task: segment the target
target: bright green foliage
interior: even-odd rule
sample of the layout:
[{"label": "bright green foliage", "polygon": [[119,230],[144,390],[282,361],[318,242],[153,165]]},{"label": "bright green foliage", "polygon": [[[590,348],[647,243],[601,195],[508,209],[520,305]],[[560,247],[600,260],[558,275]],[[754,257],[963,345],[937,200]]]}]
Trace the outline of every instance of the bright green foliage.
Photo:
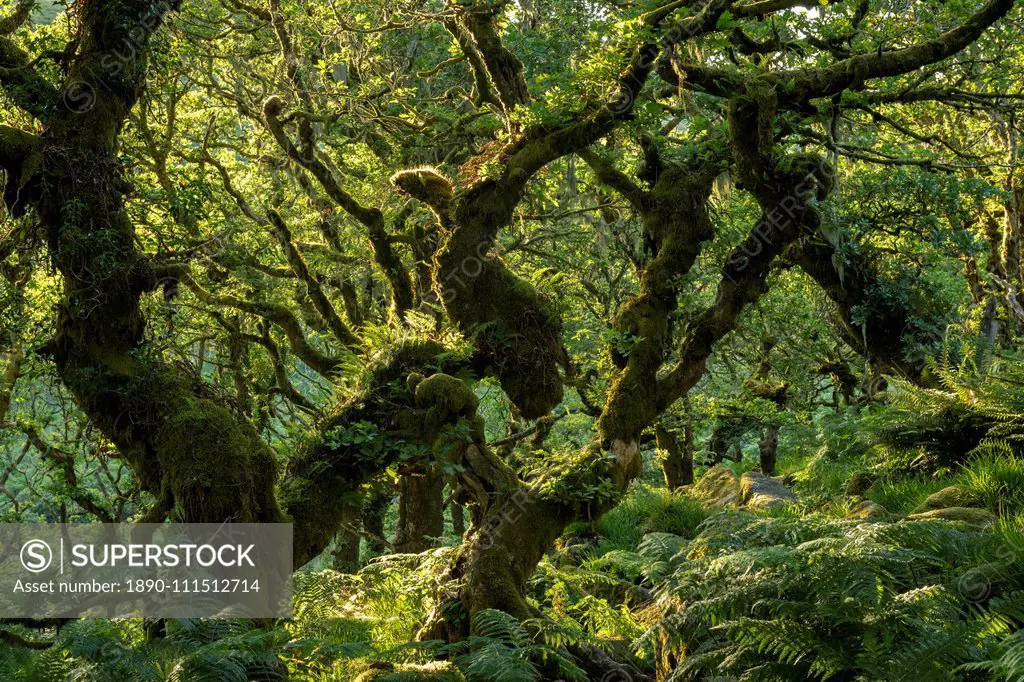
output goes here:
[{"label": "bright green foliage", "polygon": [[1022,622],[1017,619],[1024,604],[1024,573],[1018,560],[1020,530],[988,535],[938,522],[868,523],[814,519],[760,519],[747,514],[726,514],[707,522],[701,535],[673,559],[674,569],[659,590],[668,605],[666,616],[644,638],[645,645],[656,644],[677,657],[679,666],[669,679],[700,680],[702,674],[736,674],[742,679],[851,679],[874,680],[915,679],[958,679],[957,666],[980,658]]},{"label": "bright green foliage", "polygon": [[[0,521],[254,520],[295,523],[295,618],[277,622],[168,620],[165,631],[133,620],[1,624],[0,679],[94,681],[590,680],[1023,680],[1024,381],[1021,246],[1024,217],[1024,32],[1020,0],[169,0],[0,1]],[[721,510],[688,493],[685,482],[718,463],[739,476],[761,466],[799,499],[756,512],[737,495]],[[905,520],[931,495],[955,484],[986,528],[942,520]],[[421,509],[434,528],[403,552]]]},{"label": "bright green foliage", "polygon": [[979,369],[971,358],[954,366],[947,355],[929,365],[936,384],[935,388],[923,388],[895,380],[892,407],[869,424],[891,466],[901,463],[908,467],[932,471],[937,468],[960,465],[973,454],[998,448],[999,452],[1024,454],[1024,393],[1020,389],[1024,374],[1024,363],[1015,357],[997,358]]},{"label": "bright green foliage", "polygon": [[[565,680],[586,680],[586,674],[560,646],[566,642],[558,636],[557,625],[550,634],[532,635],[527,627],[501,611],[485,610],[476,614],[475,629],[476,634],[461,645],[451,647],[459,668],[470,680],[493,680],[497,682],[532,682],[542,679],[541,668],[556,670]],[[547,639],[553,640],[555,645],[547,644]]]}]

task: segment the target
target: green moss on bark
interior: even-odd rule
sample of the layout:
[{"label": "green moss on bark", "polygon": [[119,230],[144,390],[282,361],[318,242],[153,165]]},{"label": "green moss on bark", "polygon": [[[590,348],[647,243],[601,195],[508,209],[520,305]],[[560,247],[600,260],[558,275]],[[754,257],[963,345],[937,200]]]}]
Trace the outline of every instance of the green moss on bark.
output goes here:
[{"label": "green moss on bark", "polygon": [[394,463],[431,468],[436,462],[460,457],[469,439],[482,440],[476,397],[467,383],[451,374],[462,370],[466,362],[451,354],[445,346],[430,340],[413,340],[396,345],[368,370],[363,387],[356,396],[337,405],[317,426],[316,435],[293,454],[278,493],[282,505],[294,523],[296,565],[303,564],[324,549],[336,533],[342,519],[342,500],[349,504],[357,502],[360,488]]},{"label": "green moss on bark", "polygon": [[268,522],[281,519],[273,491],[276,478],[277,465],[272,451],[249,426],[221,405],[191,396],[186,397],[170,415],[155,439],[155,452],[163,473],[164,486],[172,492],[176,507],[183,519],[194,521]]}]

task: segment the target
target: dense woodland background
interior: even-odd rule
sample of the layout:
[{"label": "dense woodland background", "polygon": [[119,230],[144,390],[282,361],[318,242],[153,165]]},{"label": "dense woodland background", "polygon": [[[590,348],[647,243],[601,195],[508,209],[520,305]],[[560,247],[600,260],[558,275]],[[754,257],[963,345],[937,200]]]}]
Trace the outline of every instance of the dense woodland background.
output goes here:
[{"label": "dense woodland background", "polygon": [[1024,680],[1024,309],[1021,262],[1024,18],[1015,0],[65,0],[0,1],[0,165],[4,182],[0,266],[0,521],[291,522],[295,528],[296,616],[288,621],[190,620],[11,621],[0,624],[2,680],[497,680]]}]

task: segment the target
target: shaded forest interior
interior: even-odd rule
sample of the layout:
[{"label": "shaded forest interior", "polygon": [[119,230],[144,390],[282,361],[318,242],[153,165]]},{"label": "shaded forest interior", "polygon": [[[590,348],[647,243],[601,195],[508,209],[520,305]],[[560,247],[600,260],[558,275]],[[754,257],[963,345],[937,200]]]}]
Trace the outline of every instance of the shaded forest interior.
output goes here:
[{"label": "shaded forest interior", "polygon": [[0,680],[381,681],[1024,680],[1024,276],[1021,265],[1024,18],[1015,0],[66,0],[0,0],[0,522],[292,523],[296,610],[292,619],[0,619]]}]

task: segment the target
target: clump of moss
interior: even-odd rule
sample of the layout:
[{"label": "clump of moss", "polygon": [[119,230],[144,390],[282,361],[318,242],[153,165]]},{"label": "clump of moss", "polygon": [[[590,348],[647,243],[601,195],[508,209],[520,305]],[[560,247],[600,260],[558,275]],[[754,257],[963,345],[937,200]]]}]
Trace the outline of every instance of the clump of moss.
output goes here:
[{"label": "clump of moss", "polygon": [[478,402],[469,384],[453,375],[464,369],[464,361],[441,344],[431,340],[412,340],[401,343],[375,359],[366,371],[356,395],[342,401],[317,426],[316,435],[298,449],[289,461],[288,471],[279,491],[282,504],[293,519],[297,555],[313,557],[329,543],[342,520],[343,507],[338,500],[355,500],[362,485],[399,460],[409,466],[431,466],[439,460],[448,461],[458,457],[468,442],[483,441],[483,423],[477,412]]},{"label": "clump of moss", "polygon": [[463,288],[450,285],[452,294],[445,305],[449,314],[471,337],[478,350],[476,359],[483,368],[497,377],[509,398],[526,419],[538,418],[550,412],[562,399],[563,389],[559,366],[564,364],[565,354],[562,345],[562,324],[554,304],[531,285],[513,274],[498,259],[481,263],[481,273]]},{"label": "clump of moss", "polygon": [[429,167],[422,167],[400,171],[394,174],[391,179],[392,183],[407,194],[425,203],[432,208],[439,217],[443,219],[448,213],[454,195],[454,191],[451,181],[436,169]]},{"label": "clump of moss", "polygon": [[417,384],[415,390],[415,405],[422,407],[428,407],[435,410],[440,415],[453,415],[466,416],[476,412],[478,405],[478,399],[465,382],[452,376],[438,373],[424,379]]},{"label": "clump of moss", "polygon": [[451,664],[446,662],[435,662],[425,665],[406,665],[387,663],[375,663],[372,668],[356,678],[356,682],[465,682],[465,678],[460,671]]},{"label": "clump of moss", "polygon": [[280,515],[273,493],[277,467],[271,450],[247,423],[239,420],[224,407],[207,400],[189,396],[178,402],[158,434],[155,451],[163,473],[163,485],[172,495],[175,505],[185,520],[196,522],[217,522],[230,519],[236,522],[265,522],[279,520]]}]

